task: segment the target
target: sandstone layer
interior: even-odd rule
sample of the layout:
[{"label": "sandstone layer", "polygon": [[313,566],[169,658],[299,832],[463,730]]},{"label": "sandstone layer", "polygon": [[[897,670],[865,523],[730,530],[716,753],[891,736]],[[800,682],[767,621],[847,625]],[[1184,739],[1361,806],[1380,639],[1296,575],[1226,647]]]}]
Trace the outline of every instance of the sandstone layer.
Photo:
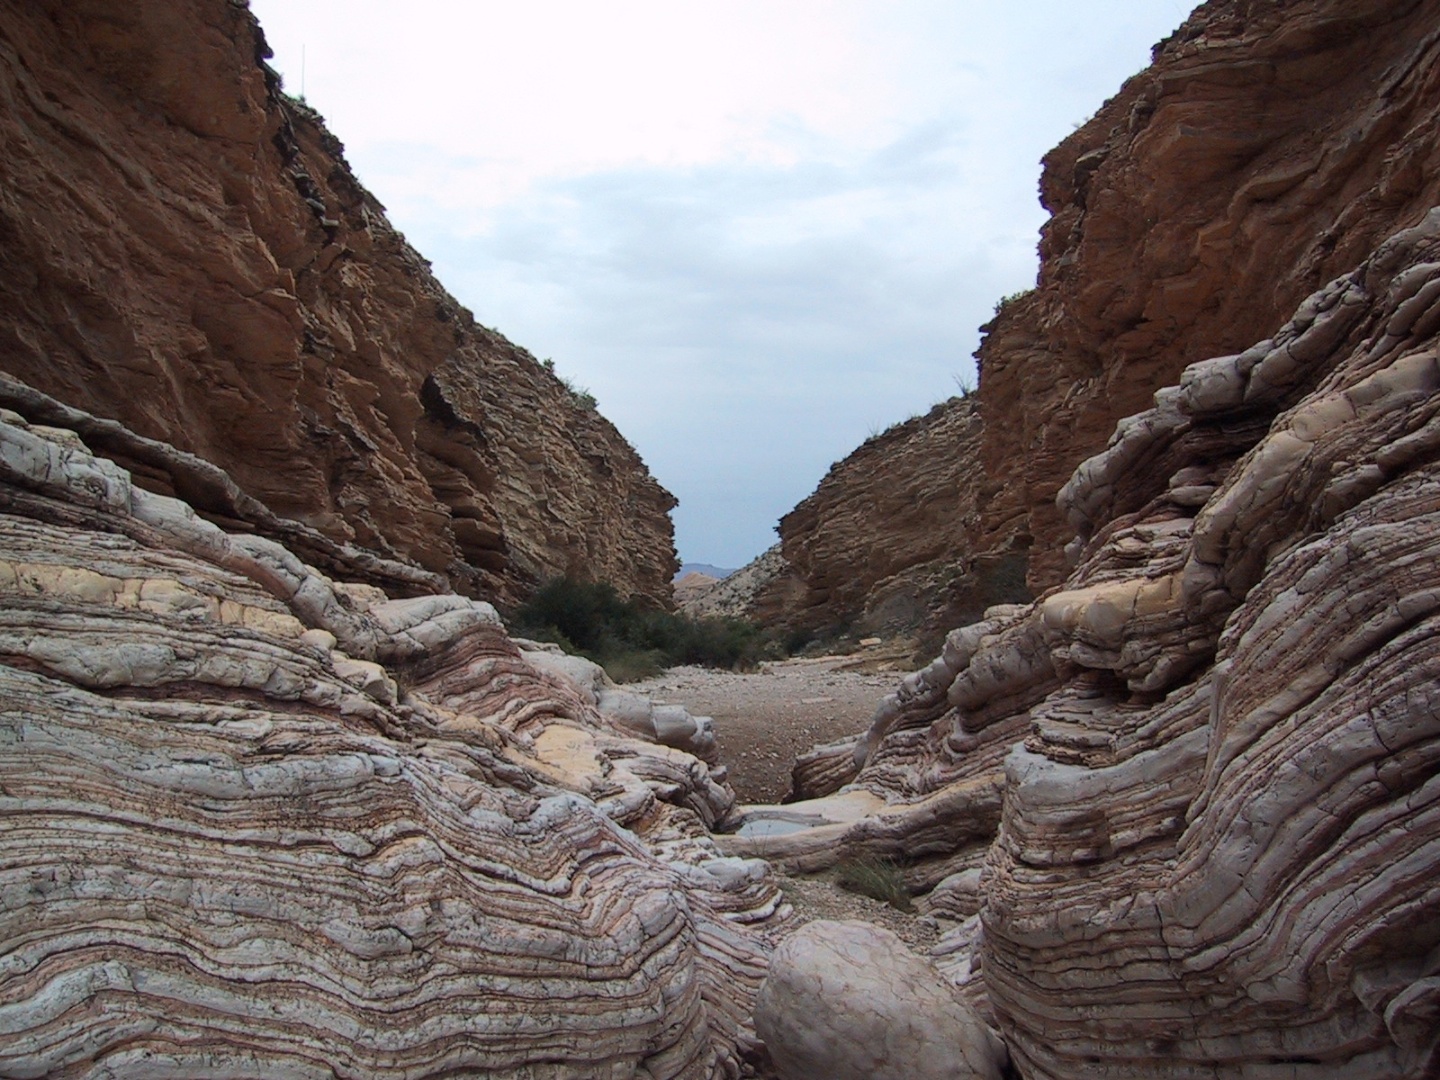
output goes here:
[{"label": "sandstone layer", "polygon": [[73,430],[37,424],[0,410],[0,943],[0,1072],[7,1076],[429,1077],[738,1077],[760,1053],[749,1019],[766,952],[752,929],[784,913],[764,864],[721,856],[706,833],[732,813],[733,794],[704,761],[611,723],[569,678],[544,673],[508,639],[491,606],[449,593],[390,599],[376,587],[330,578],[272,539],[221,530],[181,501],[141,489],[125,470],[91,453]]},{"label": "sandstone layer", "polygon": [[970,622],[993,604],[1026,598],[1024,552],[992,552],[974,558],[981,524],[976,509],[983,480],[976,467],[982,430],[977,400],[970,396],[951,399],[876,436],[831,468],[815,492],[780,521],[785,571],[762,586],[748,606],[752,617],[797,636],[894,635]]},{"label": "sandstone layer", "polygon": [[[1155,50],[1152,62],[1045,159],[1039,194],[1051,217],[1042,234],[1038,288],[1002,303],[981,344],[978,392],[855,452],[781,523],[782,547],[792,575],[755,616],[769,623],[819,630],[859,620],[882,630],[889,612],[924,612],[942,631],[978,614],[970,606],[985,575],[1013,578],[1008,558],[1028,557],[1028,585],[1037,592],[1063,580],[1069,528],[1055,507],[1055,494],[1081,461],[1101,450],[1118,420],[1146,408],[1151,395],[1196,361],[1242,349],[1270,333],[1315,289],[1359,263],[1378,243],[1440,201],[1440,69],[1436,62],[1440,9],[1420,0],[1210,0]],[[972,426],[975,399],[983,427]]]},{"label": "sandstone layer", "polygon": [[[668,511],[674,503],[611,425],[533,357],[483,325],[446,293],[347,167],[341,145],[313,111],[281,92],[260,30],[242,0],[143,0],[119,6],[99,0],[0,0],[0,369],[64,403],[219,466],[271,512],[387,558],[412,562],[469,595],[510,603],[543,579],[565,574],[613,582],[619,590],[668,607],[675,560]],[[150,491],[181,495],[214,520],[233,526],[226,509],[157,463],[107,447]]]},{"label": "sandstone layer", "polygon": [[1244,351],[1195,362],[1144,411],[1119,423],[1108,448],[1076,469],[1058,503],[1075,536],[1072,575],[1033,604],[1001,606],[949,637],[943,654],[886,698],[865,736],[816,750],[796,774],[813,798],[785,807],[753,810],[727,849],[810,868],[862,853],[899,859],[926,909],[966,920],[937,948],[937,959],[973,1006],[996,1021],[1024,1078],[1430,1077],[1440,1070],[1440,644],[1440,207],[1304,301],[1288,322]]}]

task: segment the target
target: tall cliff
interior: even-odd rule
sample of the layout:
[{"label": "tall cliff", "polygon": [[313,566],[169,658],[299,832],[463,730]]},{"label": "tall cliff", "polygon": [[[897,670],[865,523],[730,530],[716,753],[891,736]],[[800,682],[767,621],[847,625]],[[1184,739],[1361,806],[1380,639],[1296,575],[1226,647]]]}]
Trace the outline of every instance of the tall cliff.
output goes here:
[{"label": "tall cliff", "polygon": [[[462,592],[508,603],[547,577],[568,573],[612,581],[623,591],[666,605],[676,562],[668,513],[674,502],[613,427],[524,351],[480,324],[444,290],[346,166],[341,146],[311,110],[281,94],[261,32],[242,0],[142,0],[122,5],[96,0],[0,0],[0,368],[53,398],[218,465],[272,513],[297,520],[338,543],[348,543],[443,574]],[[106,448],[156,492],[185,494],[201,512],[233,525],[230,510],[155,462]]]},{"label": "tall cliff", "polygon": [[[1038,288],[1001,305],[978,351],[980,432],[972,432],[960,416],[972,403],[952,405],[955,417],[907,427],[880,452],[861,448],[781,523],[781,537],[791,577],[770,591],[766,618],[820,629],[880,610],[896,575],[941,586],[918,600],[933,626],[942,629],[985,575],[984,562],[1028,551],[1030,587],[1037,592],[1062,580],[1069,533],[1054,502],[1059,489],[1080,462],[1104,447],[1119,419],[1141,410],[1192,361],[1243,349],[1278,326],[1307,294],[1357,263],[1387,235],[1418,220],[1440,197],[1440,71],[1436,61],[1440,8],[1420,0],[1210,0],[1154,51],[1153,62],[1045,159],[1040,198],[1052,216],[1042,232]],[[904,488],[926,513],[894,513],[893,499],[874,496]],[[950,544],[937,555],[928,537],[938,531]]]},{"label": "tall cliff", "polygon": [[782,518],[780,525],[784,569],[765,582],[748,602],[747,614],[766,625],[825,636],[847,632],[886,634],[909,631],[929,623],[947,628],[973,621],[993,604],[1026,598],[1024,552],[991,551],[975,557],[981,524],[978,508],[984,479],[975,465],[984,432],[978,399],[971,394],[946,401],[875,436],[830,469],[815,492]]},{"label": "tall cliff", "polygon": [[[964,919],[932,953],[966,995],[998,1024],[1019,1074],[1028,1080],[1429,1078],[1440,1074],[1440,396],[1440,206],[1304,301],[1287,321],[1241,352],[1195,362],[1144,411],[1120,422],[1109,447],[1077,468],[1059,498],[1079,559],[1064,584],[1031,604],[994,606],[980,622],[952,631],[941,654],[882,701],[868,732],[802,758],[796,776],[806,801],[753,810],[727,849],[813,869],[858,856],[895,858],[926,909]],[[808,1022],[824,1031],[835,1015],[815,1006]]]}]

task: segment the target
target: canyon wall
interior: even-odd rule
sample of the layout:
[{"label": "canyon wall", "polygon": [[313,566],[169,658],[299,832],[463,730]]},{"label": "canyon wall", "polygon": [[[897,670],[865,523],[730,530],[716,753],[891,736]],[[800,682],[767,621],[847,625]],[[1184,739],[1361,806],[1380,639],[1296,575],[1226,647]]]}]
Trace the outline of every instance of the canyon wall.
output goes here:
[{"label": "canyon wall", "polygon": [[[818,500],[794,520],[813,540],[791,560],[857,618],[923,604],[932,565],[973,574],[983,555],[1027,556],[1036,602],[990,606],[879,704],[870,729],[798,763],[799,805],[738,810],[721,766],[620,725],[567,658],[521,649],[488,604],[446,589],[515,595],[541,559],[581,550],[623,492],[663,507],[660,489],[553,407],[565,388],[448,302],[342,167],[336,144],[268,82],[244,4],[80,3],[0,8],[6,156],[1,164],[0,598],[0,1074],[20,1076],[773,1077],[752,1013],[787,908],[765,861],[816,869],[853,855],[895,858],[924,911],[957,919],[931,958],[1004,1041],[1026,1079],[1431,1077],[1440,1060],[1440,208],[1430,210],[1440,15],[1420,3],[1209,3],[1046,169],[1052,220],[1040,290],[1004,306],[989,335],[979,400],[939,409],[873,441],[831,474],[884,512],[971,548],[894,542],[895,558],[861,559],[849,545],[866,514]],[[1176,234],[1130,215],[1150,198],[1187,223]],[[508,416],[559,436],[564,451],[499,426]],[[875,1039],[920,1029],[876,999],[865,1013],[895,1019]],[[1101,434],[1107,392],[1136,406]],[[916,474],[913,486],[876,478],[887,460]],[[806,580],[791,576],[787,601],[804,608]],[[1165,161],[1196,183],[1142,172]],[[581,460],[612,487],[583,487]],[[583,565],[605,566],[607,535]]]},{"label": "canyon wall", "polygon": [[[547,578],[566,573],[613,582],[621,591],[667,606],[675,561],[668,511],[675,503],[613,427],[525,351],[484,326],[447,294],[346,166],[341,145],[311,110],[280,92],[260,30],[243,2],[143,0],[121,6],[96,0],[0,0],[0,369],[62,402],[219,466],[270,512],[314,529],[334,543],[358,545],[389,559],[412,562],[470,595],[510,603]],[[154,492],[185,495],[204,514],[238,528],[228,510],[151,460],[111,452]]]},{"label": "canyon wall", "polygon": [[786,911],[764,864],[723,857],[708,836],[735,804],[722,772],[686,752],[642,740],[610,721],[576,682],[546,672],[555,659],[520,652],[488,604],[444,592],[392,600],[377,588],[321,573],[278,542],[250,533],[226,533],[180,500],[146,491],[67,427],[36,423],[0,407],[0,944],[0,1075],[23,1077],[363,1077],[734,1078],[763,1060],[749,1017],[767,953],[763,929]]},{"label": "canyon wall", "polygon": [[[1421,0],[1211,0],[1155,49],[1153,62],[1045,159],[1040,192],[1051,218],[1042,233],[1038,287],[1001,304],[979,350],[979,433],[967,422],[973,402],[951,404],[955,416],[902,426],[883,447],[859,449],[780,525],[790,580],[772,592],[766,620],[820,630],[883,608],[896,575],[927,584],[916,605],[933,630],[965,606],[948,585],[983,561],[1028,553],[1028,586],[1038,592],[1064,578],[1069,530],[1055,505],[1056,493],[1080,462],[1104,447],[1119,419],[1141,410],[1191,362],[1243,348],[1274,330],[1312,290],[1353,266],[1394,230],[1415,223],[1440,197],[1440,78],[1436,57],[1440,12]],[[887,492],[903,486],[917,511],[898,513]]]},{"label": "canyon wall", "polygon": [[[1440,825],[1436,519],[1440,506],[1440,187],[1435,130],[1440,102],[1440,10],[1418,3],[1207,3],[1157,53],[1156,63],[1047,159],[1044,196],[1051,211],[1039,288],[1002,305],[982,347],[977,504],[957,507],[975,546],[949,558],[1027,549],[1035,603],[997,605],[948,635],[941,653],[880,702],[868,731],[814,750],[795,765],[795,803],[753,810],[724,848],[809,871],[864,857],[894,859],[922,910],[962,920],[930,954],[968,1001],[1001,1030],[1019,1076],[1041,1078],[1432,1077],[1440,1070]],[[889,514],[866,503],[903,480],[876,454],[867,470],[791,519],[791,611],[802,611],[825,571],[805,562],[817,518],[848,524],[850,539],[826,539],[834,564],[863,569],[865,544],[886,545]],[[892,446],[890,458],[911,467],[911,446]]]},{"label": "canyon wall", "polygon": [[726,849],[812,870],[861,856],[896,859],[923,909],[963,920],[931,954],[974,1005],[998,1025],[1020,1075],[1032,1080],[1359,1076],[1419,1080],[1440,1070],[1440,430],[1440,206],[1303,302],[1289,321],[1241,352],[1195,362],[1144,411],[1120,422],[1109,447],[1077,468],[1059,497],[1078,564],[1063,584],[1032,604],[994,606],[981,622],[951,632],[941,655],[886,697],[864,735],[817,749],[796,766],[803,802],[752,810]]},{"label": "canyon wall", "polygon": [[974,464],[980,452],[982,429],[978,400],[969,396],[950,400],[878,434],[830,469],[815,492],[780,520],[785,570],[763,585],[749,602],[748,614],[768,626],[783,628],[799,637],[903,633],[928,624],[947,628],[975,620],[992,604],[1026,598],[1024,553],[988,552],[978,559],[973,556],[981,526],[977,508],[982,479]]}]

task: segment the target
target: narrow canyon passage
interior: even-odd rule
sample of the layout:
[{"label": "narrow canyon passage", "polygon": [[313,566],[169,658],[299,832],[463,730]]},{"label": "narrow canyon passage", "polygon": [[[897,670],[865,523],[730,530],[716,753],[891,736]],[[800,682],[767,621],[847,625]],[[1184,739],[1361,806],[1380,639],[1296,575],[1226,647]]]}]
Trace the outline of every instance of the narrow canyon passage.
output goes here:
[{"label": "narrow canyon passage", "polygon": [[[730,781],[741,804],[762,805],[779,803],[789,793],[794,760],[813,746],[852,736],[866,729],[881,697],[893,691],[907,664],[904,660],[878,659],[872,651],[855,655],[800,658],[764,663],[758,671],[744,673],[684,665],[625,688],[650,696],[654,702],[682,705],[695,715],[709,715],[714,721],[720,762],[729,769]],[[833,867],[814,874],[777,872],[777,882],[794,910],[792,929],[818,919],[864,921],[893,932],[910,947],[922,953],[935,944],[942,932],[953,924],[909,908],[909,904],[894,905],[842,885],[843,868]],[[873,670],[894,665],[903,670]]]},{"label": "narrow canyon passage", "polygon": [[743,673],[688,666],[669,669],[660,676],[625,687],[661,703],[682,705],[693,714],[713,717],[721,761],[729,769],[730,781],[741,803],[779,803],[789,792],[791,771],[795,758],[814,746],[864,732],[882,696],[892,691],[909,666],[898,660],[898,671],[857,671],[856,667],[888,666],[892,661],[868,662],[866,654],[766,662],[757,672]]}]

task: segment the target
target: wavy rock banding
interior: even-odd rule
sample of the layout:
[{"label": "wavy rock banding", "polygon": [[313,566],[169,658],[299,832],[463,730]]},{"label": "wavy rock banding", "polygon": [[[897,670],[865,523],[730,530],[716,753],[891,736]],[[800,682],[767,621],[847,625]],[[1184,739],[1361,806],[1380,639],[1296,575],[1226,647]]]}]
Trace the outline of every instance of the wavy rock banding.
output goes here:
[{"label": "wavy rock banding", "polygon": [[[982,356],[981,421],[1021,401],[1017,423],[980,431],[980,462],[927,461],[907,499],[976,475],[983,516],[955,507],[947,546],[883,565],[858,557],[865,517],[816,499],[797,519],[816,542],[793,561],[853,617],[882,614],[885,588],[915,604],[937,557],[1028,554],[1036,602],[990,606],[878,705],[870,729],[798,762],[796,804],[738,812],[703,721],[618,691],[586,664],[513,642],[477,592],[507,599],[552,570],[636,565],[630,591],[662,600],[674,554],[651,519],[667,500],[556,379],[454,307],[354,181],[318,119],[278,94],[244,4],[0,4],[1,340],[0,453],[0,1074],[19,1076],[737,1077],[768,1072],[758,1026],[784,1069],[822,1011],[755,1001],[788,909],[759,858],[810,869],[858,855],[894,858],[924,910],[956,920],[931,957],[961,1000],[979,1075],[999,1068],[992,1024],[1024,1078],[1428,1077],[1440,1067],[1440,215],[1435,163],[1440,23],[1419,0],[1212,0],[1048,164],[1041,288],[1001,307]],[[825,601],[775,558],[768,603],[822,619]],[[934,1016],[903,1005],[847,1057]],[[960,416],[943,410],[879,443],[895,453]],[[835,474],[880,492],[861,455]],[[259,446],[247,425],[260,414],[281,418]]]},{"label": "wavy rock banding", "polygon": [[721,856],[705,833],[727,815],[735,799],[700,760],[615,728],[567,683],[527,663],[488,606],[451,594],[391,600],[372,586],[335,583],[268,538],[229,535],[177,500],[138,489],[124,470],[91,454],[74,434],[0,413],[0,941],[0,1072],[14,1076],[423,1076],[473,1072],[502,1076],[736,1076],[756,1048],[748,1017],[765,952],[745,925],[774,918],[781,901],[762,864]]},{"label": "wavy rock banding", "polygon": [[1440,1065],[1440,681],[1440,207],[1309,299],[1276,334],[1241,353],[1196,363],[1145,412],[1120,423],[1108,450],[1080,466],[1058,501],[1079,531],[1070,578],[1032,605],[992,609],[986,621],[952,633],[943,654],[884,701],[868,734],[802,760],[818,796],[756,817],[821,822],[817,828],[725,838],[733,852],[769,851],[788,864],[813,868],[859,852],[902,858],[926,909],[966,920],[937,949],[940,966],[999,1027],[1023,1077],[1429,1077]]},{"label": "wavy rock banding", "polygon": [[[1199,1070],[1285,1066],[1293,1076],[1423,1076],[1440,1066],[1436,867],[1440,865],[1440,731],[1435,698],[1440,449],[1434,433],[1440,388],[1433,281],[1440,280],[1440,210],[1396,236],[1360,268],[1315,295],[1275,337],[1238,356],[1197,364],[1142,422],[1120,429],[1110,450],[1081,469],[1060,500],[1083,525],[1105,501],[1140,502],[1147,488],[1119,463],[1139,455],[1162,460],[1165,444],[1294,401],[1233,467],[1190,523],[1184,545],[1157,544],[1136,575],[1138,550],[1117,551],[1138,524],[1182,519],[1152,472],[1146,508],[1105,524],[1083,552],[1091,576],[1128,572],[1114,584],[1053,594],[1043,605],[1044,628],[1061,669],[1105,674],[1109,688],[1081,724],[1046,707],[1033,711],[1034,734],[1007,759],[1005,815],[987,867],[984,962],[986,986],[1029,1076],[1196,1076]],[[1076,735],[1106,738],[1090,750]]]}]

